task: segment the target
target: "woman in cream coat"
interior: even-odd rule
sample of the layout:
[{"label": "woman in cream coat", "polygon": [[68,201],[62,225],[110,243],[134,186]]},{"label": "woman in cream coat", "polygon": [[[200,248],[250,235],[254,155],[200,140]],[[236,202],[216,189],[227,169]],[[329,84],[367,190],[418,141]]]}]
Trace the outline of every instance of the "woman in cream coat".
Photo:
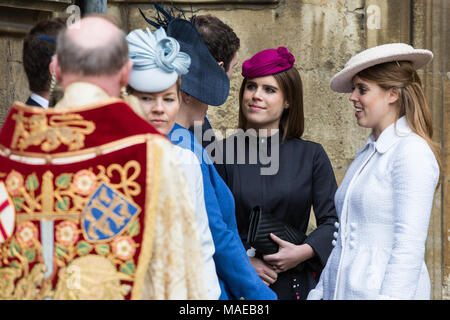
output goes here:
[{"label": "woman in cream coat", "polygon": [[355,108],[355,116],[359,125],[373,130],[365,144],[356,154],[335,196],[335,203],[340,223],[336,223],[333,243],[334,247],[316,288],[310,292],[308,299],[430,299],[430,280],[424,260],[425,244],[434,195],[439,179],[439,149],[432,141],[432,127],[430,113],[416,69],[428,63],[434,57],[430,51],[415,49],[408,45],[398,43],[379,46],[364,51],[350,59],[343,70],[334,76],[330,85],[334,91],[351,93],[350,100]]}]

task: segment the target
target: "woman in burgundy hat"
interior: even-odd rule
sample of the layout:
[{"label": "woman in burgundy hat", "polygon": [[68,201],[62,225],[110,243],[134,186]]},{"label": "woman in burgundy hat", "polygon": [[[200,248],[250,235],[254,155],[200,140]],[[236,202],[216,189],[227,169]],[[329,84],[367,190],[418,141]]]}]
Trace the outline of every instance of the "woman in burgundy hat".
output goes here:
[{"label": "woman in burgundy hat", "polygon": [[[337,216],[333,201],[334,194],[337,188],[336,182],[332,167],[322,145],[301,139],[304,129],[302,82],[299,74],[294,66],[295,58],[284,46],[277,49],[268,49],[258,53],[244,63],[242,73],[244,79],[240,90],[239,131],[223,141],[224,164],[217,164],[218,171],[233,193],[236,203],[236,214],[239,234],[248,253],[251,262],[262,280],[273,289],[281,300],[295,299],[300,300],[306,299],[309,291],[314,288],[331,251]],[[260,207],[264,213],[293,228],[299,238],[305,238],[302,244],[294,244],[271,234],[271,240],[278,245],[278,252],[271,254],[265,254],[254,249],[247,241],[250,214],[255,207]],[[318,227],[306,237],[306,234],[312,206]]]}]

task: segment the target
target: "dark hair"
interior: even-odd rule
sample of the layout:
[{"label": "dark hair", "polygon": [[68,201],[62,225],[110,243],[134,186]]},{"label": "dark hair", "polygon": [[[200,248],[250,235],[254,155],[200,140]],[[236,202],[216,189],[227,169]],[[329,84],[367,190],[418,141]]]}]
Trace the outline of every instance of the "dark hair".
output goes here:
[{"label": "dark hair", "polygon": [[234,32],[233,29],[216,17],[208,15],[193,16],[192,22],[196,29],[200,33],[205,44],[211,54],[218,62],[223,61],[225,71],[228,71],[230,66],[231,61],[240,47],[240,40]]},{"label": "dark hair", "polygon": [[[280,128],[283,133],[282,141],[294,138],[301,138],[304,131],[304,120],[303,97],[302,81],[299,73],[295,67],[272,75],[276,80],[281,89],[283,96],[290,108],[285,109],[280,120]],[[247,130],[247,120],[242,111],[243,95],[248,78],[244,78],[239,93],[239,117],[238,128],[245,130]]]},{"label": "dark hair", "polygon": [[22,56],[23,64],[27,78],[28,78],[29,88],[32,92],[44,92],[49,90],[51,76],[49,70],[49,65],[56,49],[56,40],[59,32],[66,27],[65,20],[61,18],[55,18],[53,19],[39,22],[31,29],[24,39]]},{"label": "dark hair", "polygon": [[83,19],[94,17],[95,18],[101,18],[117,27],[117,37],[107,43],[98,46],[94,48],[86,48],[79,44],[64,32],[60,33],[57,40],[57,47],[56,52],[58,56],[58,62],[61,68],[62,72],[70,72],[87,76],[112,75],[119,71],[129,59],[128,52],[128,45],[125,37],[125,33],[118,26],[114,19],[106,15],[98,14],[90,14]]}]

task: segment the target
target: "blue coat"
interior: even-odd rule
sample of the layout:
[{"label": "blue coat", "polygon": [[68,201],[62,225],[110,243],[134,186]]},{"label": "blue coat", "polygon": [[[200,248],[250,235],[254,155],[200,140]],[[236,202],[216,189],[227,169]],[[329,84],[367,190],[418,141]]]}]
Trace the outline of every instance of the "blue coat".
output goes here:
[{"label": "blue coat", "polygon": [[195,138],[193,133],[179,125],[175,124],[173,130],[168,134],[168,138],[175,144],[192,151],[196,155],[199,160],[203,177],[205,203],[208,216],[209,224],[215,247],[214,259],[221,289],[220,300],[233,299],[266,300],[273,300],[277,298],[275,293],[266,285],[262,281],[250,263],[244,247],[238,234],[235,213],[235,204],[233,196],[231,192],[216,170],[212,162],[206,152]]}]

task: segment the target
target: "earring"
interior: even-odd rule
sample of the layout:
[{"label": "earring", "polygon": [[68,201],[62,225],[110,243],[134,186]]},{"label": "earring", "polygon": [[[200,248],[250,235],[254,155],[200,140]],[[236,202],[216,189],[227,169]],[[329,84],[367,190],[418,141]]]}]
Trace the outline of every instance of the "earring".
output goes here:
[{"label": "earring", "polygon": [[128,93],[126,87],[122,87],[121,90],[121,92],[120,93],[122,98],[128,96]]},{"label": "earring", "polygon": [[[51,99],[55,88],[56,86],[56,78],[54,74],[52,74],[51,77],[51,79],[49,91],[49,99],[48,97],[49,102],[53,100]],[[49,107],[53,107],[53,104],[50,104]]]}]

